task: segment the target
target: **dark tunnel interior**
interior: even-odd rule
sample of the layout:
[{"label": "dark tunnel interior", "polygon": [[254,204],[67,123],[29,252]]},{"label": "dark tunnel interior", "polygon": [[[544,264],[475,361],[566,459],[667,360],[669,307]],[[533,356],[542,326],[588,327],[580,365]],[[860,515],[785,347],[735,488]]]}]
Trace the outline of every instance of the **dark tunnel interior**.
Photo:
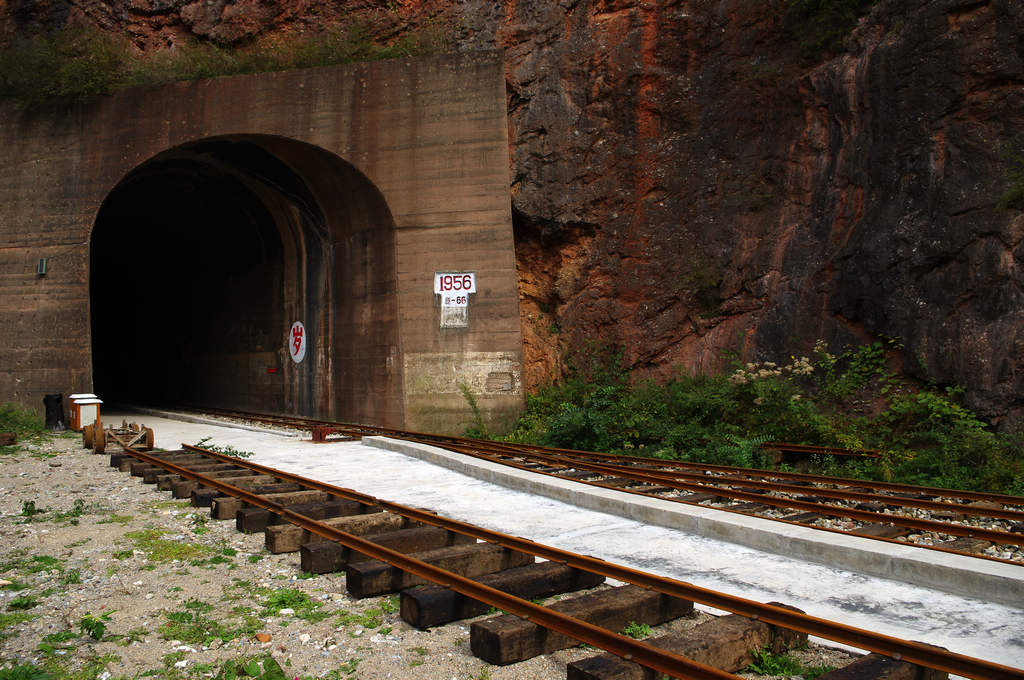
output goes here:
[{"label": "dark tunnel interior", "polygon": [[[350,162],[316,145],[284,137],[248,134],[205,138],[168,149],[129,171],[111,191],[98,210],[90,248],[90,295],[93,389],[105,402],[126,405],[178,406],[326,417],[389,424],[402,423],[401,374],[394,366],[399,341],[394,220],[380,190]],[[289,356],[289,330],[296,321],[304,324],[307,347],[303,360]]]},{"label": "dark tunnel interior", "polygon": [[228,404],[239,407],[272,407],[262,396],[278,367],[283,325],[283,246],[278,227],[254,183],[209,154],[182,153],[141,166],[113,190],[99,211],[91,247],[92,336],[95,392],[107,401],[121,403],[182,404]]}]

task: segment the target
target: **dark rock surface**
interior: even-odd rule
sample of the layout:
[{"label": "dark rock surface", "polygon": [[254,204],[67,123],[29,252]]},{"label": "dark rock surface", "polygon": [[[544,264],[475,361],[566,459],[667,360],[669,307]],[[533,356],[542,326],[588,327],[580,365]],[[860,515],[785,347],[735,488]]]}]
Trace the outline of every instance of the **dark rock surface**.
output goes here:
[{"label": "dark rock surface", "polygon": [[779,359],[808,351],[819,337],[835,347],[882,337],[902,342],[904,351],[892,357],[909,373],[943,384],[963,384],[969,405],[1007,427],[1024,422],[1024,214],[999,207],[1014,154],[1024,154],[1024,6],[1019,0],[880,0],[857,25],[839,53],[811,58],[801,50],[784,0],[700,2],[677,0],[419,0],[331,2],[138,0],[114,2],[0,2],[0,34],[8,39],[77,18],[128,34],[141,50],[181,41],[192,35],[230,45],[271,33],[320,26],[362,12],[386,35],[429,18],[449,26],[460,49],[498,46],[506,51],[512,188],[528,386],[536,386],[560,370],[565,351],[596,341],[624,346],[629,365],[654,374],[724,368],[728,349],[747,359]]}]

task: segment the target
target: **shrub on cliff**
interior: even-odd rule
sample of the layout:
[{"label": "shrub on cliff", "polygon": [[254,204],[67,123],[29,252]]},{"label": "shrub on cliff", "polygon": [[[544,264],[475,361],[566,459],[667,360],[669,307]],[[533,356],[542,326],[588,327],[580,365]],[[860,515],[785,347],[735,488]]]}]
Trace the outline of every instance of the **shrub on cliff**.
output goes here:
[{"label": "shrub on cliff", "polygon": [[124,85],[129,57],[127,47],[124,43],[96,30],[69,27],[49,37],[36,36],[20,42],[0,53],[0,96],[17,100],[29,106],[51,99],[75,99],[110,93]]}]

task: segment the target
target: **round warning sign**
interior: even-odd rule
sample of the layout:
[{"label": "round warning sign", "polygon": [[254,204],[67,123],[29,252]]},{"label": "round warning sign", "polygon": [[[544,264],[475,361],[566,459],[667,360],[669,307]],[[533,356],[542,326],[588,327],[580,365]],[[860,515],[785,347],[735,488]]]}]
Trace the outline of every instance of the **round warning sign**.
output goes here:
[{"label": "round warning sign", "polygon": [[291,359],[296,363],[301,363],[305,356],[307,344],[306,332],[303,323],[298,321],[291,326],[288,337],[288,348]]}]

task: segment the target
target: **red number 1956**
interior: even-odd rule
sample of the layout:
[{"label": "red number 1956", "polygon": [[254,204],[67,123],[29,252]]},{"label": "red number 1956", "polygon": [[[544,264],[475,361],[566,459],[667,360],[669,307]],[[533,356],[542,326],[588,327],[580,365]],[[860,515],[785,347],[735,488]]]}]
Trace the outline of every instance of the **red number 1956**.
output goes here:
[{"label": "red number 1956", "polygon": [[472,278],[470,274],[456,275],[446,274],[441,277],[441,282],[440,286],[442,291],[453,291],[470,290],[472,286]]}]

